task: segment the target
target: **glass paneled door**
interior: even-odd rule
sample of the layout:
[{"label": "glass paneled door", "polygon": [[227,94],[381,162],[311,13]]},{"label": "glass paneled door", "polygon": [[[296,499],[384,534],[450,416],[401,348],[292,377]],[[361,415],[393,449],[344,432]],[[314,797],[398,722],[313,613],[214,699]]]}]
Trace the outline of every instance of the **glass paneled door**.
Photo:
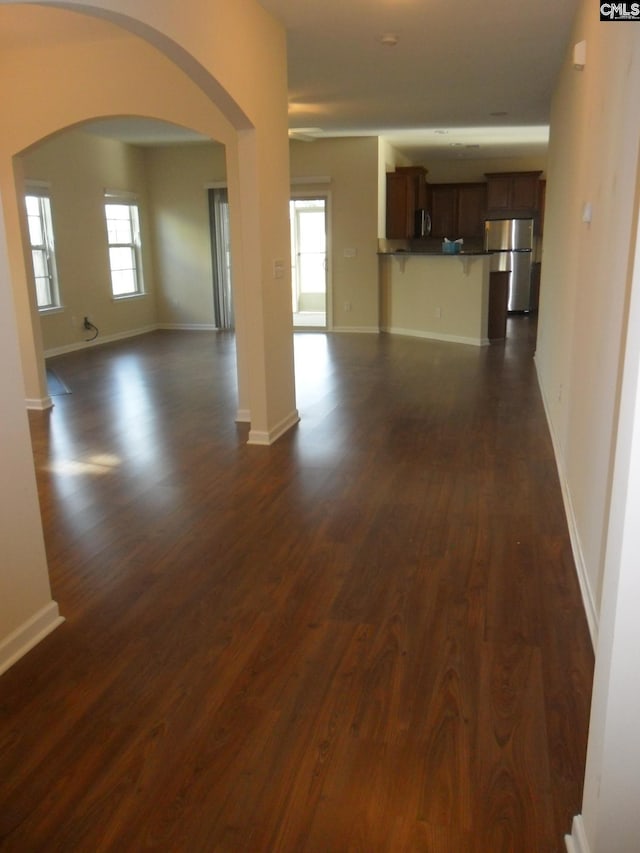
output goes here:
[{"label": "glass paneled door", "polygon": [[214,320],[216,329],[234,329],[233,295],[231,273],[231,257],[229,227],[229,210],[228,193],[226,187],[208,188],[213,284]]},{"label": "glass paneled door", "polygon": [[327,328],[327,250],[326,227],[326,198],[321,198],[291,199],[290,208],[292,258],[292,298],[294,326],[298,328]]}]

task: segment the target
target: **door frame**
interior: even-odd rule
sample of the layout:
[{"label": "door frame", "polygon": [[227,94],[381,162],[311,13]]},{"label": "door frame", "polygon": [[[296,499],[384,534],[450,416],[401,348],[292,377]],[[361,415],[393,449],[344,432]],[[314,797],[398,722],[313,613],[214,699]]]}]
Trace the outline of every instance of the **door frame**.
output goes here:
[{"label": "door frame", "polygon": [[332,273],[332,207],[331,190],[327,187],[322,186],[318,189],[313,189],[318,184],[292,183],[290,195],[291,201],[302,200],[323,199],[325,203],[326,254],[326,297],[325,301],[326,317],[326,327],[318,331],[330,331],[333,327],[333,312],[332,308],[333,302]]}]

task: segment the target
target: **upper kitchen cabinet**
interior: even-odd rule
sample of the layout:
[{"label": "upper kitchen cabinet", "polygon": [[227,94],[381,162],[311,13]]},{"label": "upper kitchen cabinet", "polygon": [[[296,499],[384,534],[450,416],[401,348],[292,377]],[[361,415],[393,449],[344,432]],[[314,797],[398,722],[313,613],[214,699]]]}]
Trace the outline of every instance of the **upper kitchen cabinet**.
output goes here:
[{"label": "upper kitchen cabinet", "polygon": [[431,237],[447,237],[454,240],[458,235],[457,230],[457,215],[458,199],[456,186],[448,184],[434,184],[429,187],[431,224]]},{"label": "upper kitchen cabinet", "polygon": [[430,194],[431,236],[453,239],[461,238],[484,237],[484,220],[486,205],[486,185],[482,183],[468,183],[466,184],[434,184],[429,187]]},{"label": "upper kitchen cabinet", "polygon": [[487,218],[506,218],[516,216],[531,216],[537,213],[539,205],[539,195],[540,171],[533,172],[495,173],[487,173]]},{"label": "upper kitchen cabinet", "polygon": [[422,167],[397,167],[395,172],[387,173],[386,180],[387,195],[386,204],[386,235],[388,239],[408,239],[414,237],[415,229],[416,211],[426,207],[426,170]]},{"label": "upper kitchen cabinet", "polygon": [[458,184],[458,222],[459,236],[484,238],[484,224],[487,202],[487,189],[485,183]]},{"label": "upper kitchen cabinet", "polygon": [[541,236],[543,235],[544,227],[544,218],[546,199],[546,180],[540,180],[539,184],[538,207],[539,214],[535,224],[537,229],[537,233]]}]

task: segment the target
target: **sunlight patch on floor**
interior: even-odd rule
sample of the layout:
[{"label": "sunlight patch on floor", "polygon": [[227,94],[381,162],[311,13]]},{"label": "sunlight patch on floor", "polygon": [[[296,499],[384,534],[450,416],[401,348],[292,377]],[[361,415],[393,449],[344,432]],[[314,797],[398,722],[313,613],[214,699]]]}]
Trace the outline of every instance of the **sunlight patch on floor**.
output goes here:
[{"label": "sunlight patch on floor", "polygon": [[326,328],[326,314],[323,312],[316,312],[306,311],[304,312],[295,312],[293,315],[293,325],[297,328]]}]

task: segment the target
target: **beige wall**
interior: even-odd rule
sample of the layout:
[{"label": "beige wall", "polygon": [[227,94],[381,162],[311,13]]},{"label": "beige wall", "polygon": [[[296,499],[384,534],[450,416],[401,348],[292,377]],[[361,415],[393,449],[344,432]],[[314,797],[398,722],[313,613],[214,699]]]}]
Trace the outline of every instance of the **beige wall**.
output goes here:
[{"label": "beige wall", "polygon": [[[377,331],[379,326],[377,242],[378,216],[378,140],[374,137],[314,141],[310,143],[295,141],[290,143],[291,171],[294,193],[317,191],[319,195],[330,194],[331,216],[330,242],[331,246],[333,295],[333,329],[340,330]],[[304,178],[327,177],[330,182],[316,185]],[[355,250],[355,256],[345,257],[345,250]]]},{"label": "beige wall", "polygon": [[390,256],[380,258],[381,313],[383,328],[389,332],[473,345],[485,345],[489,343],[487,334],[489,283],[489,264],[486,256],[461,259],[452,256],[434,255],[408,255],[400,259]]},{"label": "beige wall", "polygon": [[[79,324],[87,313],[101,330],[100,340],[155,326],[211,327],[213,323],[212,282],[207,185],[226,181],[225,147],[214,142],[150,147],[131,146],[78,130],[62,133],[32,148],[21,158],[25,178],[50,182],[63,312],[41,317],[45,351],[52,353],[83,344],[86,336]],[[376,226],[377,139],[333,140],[309,144],[292,142],[292,195],[312,193],[329,197],[333,325],[339,329],[378,330],[378,282]],[[140,195],[147,299],[115,302],[111,299],[101,198],[105,187],[134,191]],[[328,177],[327,183],[299,182],[305,177]],[[355,248],[356,257],[345,257],[344,249]],[[351,302],[351,311],[344,311],[344,302]]]},{"label": "beige wall", "polygon": [[[214,327],[207,184],[226,180],[225,148],[221,144],[209,143],[149,147],[133,146],[76,130],[61,133],[29,150],[21,159],[25,181],[34,180],[49,183],[53,214],[62,311],[40,314],[44,349],[48,355],[85,345],[88,335],[82,328],[82,318],[88,314],[100,331],[97,343],[160,326]],[[145,297],[113,301],[111,294],[103,209],[104,188],[135,192],[140,206]]]},{"label": "beige wall", "polygon": [[522,157],[482,158],[463,157],[455,159],[426,158],[418,162],[411,162],[389,143],[381,138],[380,157],[385,172],[393,171],[397,166],[416,165],[423,166],[427,172],[427,181],[431,183],[470,182],[480,182],[486,180],[486,174],[496,172],[541,171],[544,179],[547,159],[546,155]]},{"label": "beige wall", "polygon": [[[15,48],[3,49],[0,59],[0,114],[7,116],[0,139],[0,184],[2,188],[8,247],[27,399],[42,399],[45,382],[41,359],[40,318],[35,306],[33,288],[29,287],[22,240],[24,222],[22,197],[24,188],[20,180],[15,184],[14,169],[20,174],[23,164],[17,156],[46,139],[55,140],[55,134],[88,120],[106,115],[141,115],[164,119],[226,141],[233,140],[233,130],[220,112],[192,82],[149,45],[105,22],[89,22],[84,17],[58,10],[0,5],[0,23],[5,20],[9,30],[25,31],[38,20],[53,33],[65,31],[65,20],[76,38],[72,46],[44,38],[16,44]],[[47,92],[46,108],[34,109],[34,93]],[[127,166],[113,166],[109,167],[126,174]],[[81,39],[84,21],[87,28],[86,41]],[[118,64],[113,62],[114,53],[118,55]]]},{"label": "beige wall", "polygon": [[[138,148],[77,131],[65,133],[39,145],[22,158],[26,177],[50,182],[59,260],[60,280],[65,312],[42,318],[45,350],[74,346],[85,339],[81,329],[74,328],[73,319],[89,313],[103,335],[115,336],[157,324],[168,326],[211,326],[213,322],[212,281],[206,184],[226,181],[225,147],[210,143]],[[316,193],[329,196],[331,231],[334,326],[369,331],[378,329],[378,302],[376,222],[376,139],[327,141],[313,144],[292,143],[293,178],[327,176],[329,183],[293,183],[292,194]],[[144,302],[145,311],[137,310],[137,300],[116,305],[110,300],[100,196],[105,186],[137,191],[144,201],[143,222],[146,226],[145,281],[152,297]],[[296,158],[296,147],[306,145],[305,156]],[[357,250],[354,258],[344,257],[345,247]],[[346,301],[351,302],[352,311],[343,311]]]},{"label": "beige wall", "polygon": [[[329,198],[332,304],[333,328],[378,331],[377,211],[377,138],[290,142],[292,195],[318,194]],[[212,322],[210,248],[205,183],[225,181],[224,148],[212,145],[188,145],[152,149],[147,154],[149,186],[154,224],[155,266],[158,284],[158,323],[168,324]],[[189,269],[189,289],[185,290],[184,269]],[[356,257],[345,257],[345,249],[356,249]],[[351,311],[344,311],[345,302],[351,303]],[[203,321],[205,307],[210,318]]]},{"label": "beige wall", "polygon": [[[60,294],[63,310],[54,314],[40,313],[44,352],[59,351],[77,346],[91,336],[82,328],[83,317],[88,315],[101,332],[98,340],[120,336],[153,326],[156,320],[156,291],[151,249],[150,209],[148,204],[145,159],[142,149],[76,130],[59,134],[29,150],[22,158],[22,168],[25,179],[44,181],[50,184],[50,191]],[[104,214],[104,189],[125,191],[136,194],[140,212],[143,269],[145,297],[117,300],[112,299]]]},{"label": "beige wall", "polygon": [[[640,292],[640,173],[639,164],[640,122],[640,45],[637,23],[600,23],[597,4],[582,0],[553,101],[538,340],[536,363],[556,453],[577,567],[596,651],[596,658],[583,801],[566,848],[577,853],[623,853],[636,849],[640,835],[640,794],[638,720],[640,716],[640,680],[638,676],[639,621],[638,617],[639,583],[640,456],[639,387],[640,329],[638,307]],[[581,72],[572,67],[572,46],[585,40],[587,64]],[[582,219],[587,202],[592,206],[591,222]]]},{"label": "beige wall", "polygon": [[[22,158],[25,178],[50,182],[54,213],[63,313],[41,316],[45,351],[53,352],[81,344],[87,338],[81,327],[81,318],[90,313],[104,339],[155,326],[213,327],[213,314],[209,222],[206,185],[226,181],[225,147],[219,143],[203,143],[139,148],[95,136],[81,130],[65,132],[29,150]],[[291,142],[293,194],[316,193],[330,197],[333,303],[335,327],[371,329],[377,309],[377,293],[366,278],[372,274],[371,229],[374,219],[370,206],[374,179],[405,160],[394,158],[394,149],[381,141],[369,139],[338,139],[312,143]],[[133,191],[140,196],[143,235],[146,300],[111,301],[102,211],[102,194],[105,187]],[[443,180],[464,180],[480,168],[506,169],[505,161],[469,162],[451,165]],[[304,176],[329,178],[328,184],[299,183]],[[373,172],[376,145],[382,172]],[[344,248],[356,248],[356,258],[344,258]],[[344,302],[351,302],[352,312],[344,311]],[[522,164],[522,168],[533,168],[531,161]]]},{"label": "beige wall", "polygon": [[546,166],[546,156],[542,155],[538,157],[515,157],[486,159],[482,158],[463,158],[452,160],[427,160],[424,164],[428,171],[427,180],[432,183],[465,182],[476,182],[486,180],[486,173],[498,172],[541,171],[544,179]]},{"label": "beige wall", "polygon": [[226,179],[225,146],[209,143],[149,148],[146,152],[147,173],[149,182],[149,194],[153,216],[153,241],[157,287],[157,323],[171,326],[212,327],[214,323],[212,289],[211,249],[208,202],[206,184],[223,183]]},{"label": "beige wall", "polygon": [[[622,354],[625,337],[630,255],[638,176],[638,141],[640,134],[640,99],[636,98],[640,44],[633,26],[600,24],[597,5],[585,3],[569,46],[553,103],[542,273],[539,329],[536,363],[559,464],[580,576],[593,631],[600,607]],[[572,43],[587,40],[587,64],[582,72],[572,68]],[[590,201],[593,213],[591,224],[582,221],[583,205]]]}]

